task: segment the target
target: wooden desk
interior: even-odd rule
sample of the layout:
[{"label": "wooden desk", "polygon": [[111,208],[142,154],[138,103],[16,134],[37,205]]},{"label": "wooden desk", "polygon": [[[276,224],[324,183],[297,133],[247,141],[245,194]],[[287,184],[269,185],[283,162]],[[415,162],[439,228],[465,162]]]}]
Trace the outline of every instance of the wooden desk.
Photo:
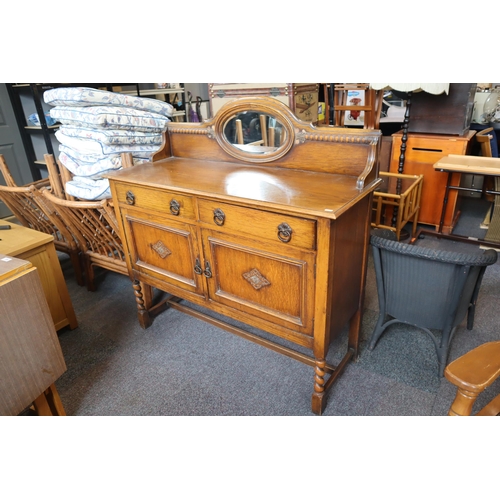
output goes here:
[{"label": "wooden desk", "polygon": [[9,222],[7,224],[11,226],[11,230],[0,230],[0,253],[6,255],[29,261],[37,268],[56,330],[69,326],[72,330],[78,326],[76,317],[54,245],[52,236]]},{"label": "wooden desk", "polygon": [[[233,101],[222,107],[215,118],[201,123],[169,123],[163,146],[151,162],[127,168],[109,175],[112,194],[131,278],[172,294],[171,306],[314,367],[312,406],[313,412],[322,414],[330,388],[348,362],[357,357],[367,263],[372,198],[374,189],[380,184],[377,161],[381,135],[379,130],[352,130],[330,127],[318,128],[298,120],[287,106],[272,98],[247,98]],[[269,153],[255,155],[232,144],[224,133],[227,123],[247,110],[277,119],[284,142]],[[311,350],[312,356],[212,317],[175,299],[183,299]],[[350,326],[345,355],[336,367],[326,362],[331,341]]]},{"label": "wooden desk", "polygon": [[0,254],[0,415],[7,416],[17,415],[34,402],[35,409],[39,415],[65,415],[64,410],[53,383],[66,371],[66,366],[38,273],[30,262]]}]

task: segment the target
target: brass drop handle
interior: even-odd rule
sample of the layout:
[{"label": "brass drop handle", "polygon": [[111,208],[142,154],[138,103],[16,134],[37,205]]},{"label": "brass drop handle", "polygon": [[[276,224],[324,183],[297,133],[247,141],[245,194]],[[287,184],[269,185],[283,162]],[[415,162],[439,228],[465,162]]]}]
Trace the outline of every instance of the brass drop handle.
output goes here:
[{"label": "brass drop handle", "polygon": [[212,277],[212,273],[210,265],[208,261],[206,261],[205,264],[205,269],[203,273],[205,277],[210,278]]},{"label": "brass drop handle", "polygon": [[225,220],[225,215],[223,211],[219,208],[215,209],[214,208],[213,214],[214,212],[214,221],[218,226],[222,226],[224,224]]},{"label": "brass drop handle", "polygon": [[194,271],[196,274],[201,275],[203,271],[201,267],[201,264],[199,258],[196,258],[195,262]]},{"label": "brass drop handle", "polygon": [[282,242],[286,243],[290,242],[292,235],[293,230],[292,229],[287,223],[283,223],[278,226],[278,234],[277,232],[278,237]]},{"label": "brass drop handle", "polygon": [[135,203],[135,196],[132,191],[130,191],[130,190],[126,192],[126,203],[130,205],[134,205]]},{"label": "brass drop handle", "polygon": [[170,212],[174,215],[176,216],[179,215],[180,211],[180,204],[177,200],[173,199],[170,202]]}]

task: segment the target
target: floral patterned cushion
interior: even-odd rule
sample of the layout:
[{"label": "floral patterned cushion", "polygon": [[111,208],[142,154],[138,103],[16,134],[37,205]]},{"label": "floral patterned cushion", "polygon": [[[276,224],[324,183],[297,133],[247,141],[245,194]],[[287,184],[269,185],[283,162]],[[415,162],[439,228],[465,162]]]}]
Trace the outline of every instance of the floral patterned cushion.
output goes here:
[{"label": "floral patterned cushion", "polygon": [[161,145],[162,141],[162,137],[161,133],[156,133],[140,132],[128,130],[114,129],[98,129],[64,126],[59,129],[61,133],[67,136],[101,142],[102,144],[111,145],[129,144],[130,145]]},{"label": "floral patterned cushion", "polygon": [[[61,144],[59,147],[59,159],[64,166],[75,176],[88,177],[95,179],[102,177],[103,174],[122,168],[121,154],[99,155],[84,155]],[[143,158],[133,157],[134,164],[138,164],[146,161],[150,158]]]},{"label": "floral patterned cushion", "polygon": [[137,144],[133,143],[115,144],[105,144],[94,138],[89,137],[85,138],[72,136],[67,134],[63,126],[55,134],[56,138],[61,144],[81,153],[85,155],[100,155],[119,154],[123,152],[129,152],[134,156],[147,157],[156,152],[162,146],[159,144]]},{"label": "floral patterned cushion", "polygon": [[111,198],[111,194],[108,179],[91,179],[87,177],[82,177],[76,176],[70,181],[66,182],[65,189],[67,194],[71,195],[77,198],[89,200],[100,200],[108,198]]},{"label": "floral patterned cushion", "polygon": [[171,117],[174,109],[171,104],[155,99],[133,96],[101,90],[84,87],[60,87],[62,88],[51,89],[45,92],[43,96],[46,103],[55,106],[70,106],[74,107],[89,106],[118,106],[153,112],[167,117]]},{"label": "floral patterned cushion", "polygon": [[159,114],[125,107],[101,106],[76,107],[64,106],[58,106],[50,110],[50,116],[62,124],[75,127],[90,128],[119,129],[141,132],[160,133],[166,130],[169,119]]}]

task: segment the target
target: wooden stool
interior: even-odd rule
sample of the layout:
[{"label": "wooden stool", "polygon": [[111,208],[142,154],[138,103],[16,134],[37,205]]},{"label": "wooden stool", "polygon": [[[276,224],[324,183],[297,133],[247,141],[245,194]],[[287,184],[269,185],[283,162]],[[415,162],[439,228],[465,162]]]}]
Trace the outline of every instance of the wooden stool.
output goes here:
[{"label": "wooden stool", "polygon": [[[457,391],[455,399],[452,404],[449,411],[449,416],[467,416],[471,415],[474,403],[480,394],[500,376],[500,341],[493,341],[481,345],[470,351],[457,359],[448,365],[445,370],[445,376],[451,383],[457,387]],[[499,414],[500,410],[500,395],[496,395],[489,403],[476,413],[477,416],[495,416]]]}]

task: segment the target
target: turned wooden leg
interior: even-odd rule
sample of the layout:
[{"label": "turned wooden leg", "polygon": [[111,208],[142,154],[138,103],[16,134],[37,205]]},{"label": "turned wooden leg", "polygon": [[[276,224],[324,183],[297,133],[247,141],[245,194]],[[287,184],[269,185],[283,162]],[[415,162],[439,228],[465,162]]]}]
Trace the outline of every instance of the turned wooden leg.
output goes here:
[{"label": "turned wooden leg", "polygon": [[325,378],[326,370],[325,372],[326,363],[325,359],[317,359],[315,363],[314,388],[314,392],[312,396],[312,410],[314,414],[321,415],[325,409],[326,403],[325,382]]},{"label": "turned wooden leg", "polygon": [[[152,321],[148,311],[145,305],[145,300],[143,294],[141,282],[138,280],[133,280],[133,286],[138,312],[138,318],[140,326],[145,329],[152,325]],[[145,298],[148,299],[148,297]]]},{"label": "turned wooden leg", "polygon": [[448,415],[451,416],[467,416],[471,415],[473,406],[475,402],[481,391],[477,392],[469,391],[458,387],[456,396],[450,408]]}]

